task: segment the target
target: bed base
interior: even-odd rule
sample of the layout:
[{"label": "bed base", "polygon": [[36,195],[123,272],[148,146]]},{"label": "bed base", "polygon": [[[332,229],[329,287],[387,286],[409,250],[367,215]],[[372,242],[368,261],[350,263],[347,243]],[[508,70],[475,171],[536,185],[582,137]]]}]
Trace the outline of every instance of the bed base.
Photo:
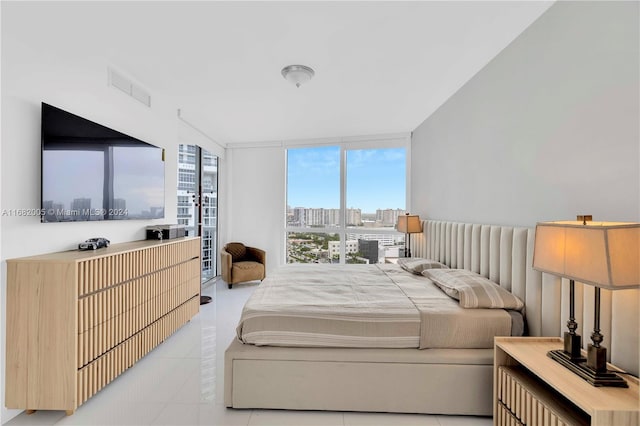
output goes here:
[{"label": "bed base", "polygon": [[225,353],[225,406],[232,408],[254,408],[275,409],[447,414],[491,416],[492,409],[493,349],[381,349],[257,347],[234,340]]}]

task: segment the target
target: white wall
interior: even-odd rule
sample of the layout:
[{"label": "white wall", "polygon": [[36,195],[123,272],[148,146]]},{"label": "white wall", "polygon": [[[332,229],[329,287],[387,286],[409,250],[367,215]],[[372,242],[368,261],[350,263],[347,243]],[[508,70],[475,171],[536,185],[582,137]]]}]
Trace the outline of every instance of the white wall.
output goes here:
[{"label": "white wall", "polygon": [[1,301],[0,352],[2,356],[0,384],[1,418],[3,423],[18,414],[19,410],[7,410],[4,406],[5,354],[6,282],[6,259],[76,248],[78,243],[90,237],[103,236],[115,243],[144,239],[146,226],[152,223],[176,223],[177,143],[199,143],[212,151],[219,149],[184,126],[177,118],[177,106],[171,100],[151,91],[152,108],[147,107],[117,90],[107,86],[107,69],[108,63],[103,59],[90,56],[89,52],[80,49],[75,56],[55,54],[55,37],[34,37],[28,21],[12,19],[11,8],[3,4],[1,68],[2,88],[2,120],[0,154],[1,167],[0,180],[0,205],[5,212],[11,209],[36,209],[40,207],[40,114],[41,102],[46,102],[166,149],[165,176],[165,218],[152,221],[141,220],[82,223],[40,223],[40,218],[8,215],[0,216]]},{"label": "white wall", "polygon": [[558,2],[550,9],[414,131],[412,143],[412,205],[415,212],[427,218],[531,226],[538,221],[572,219],[577,214],[592,214],[596,220],[640,221],[640,173],[638,69],[639,59],[638,2]]},{"label": "white wall", "polygon": [[[43,101],[166,149],[165,174],[165,197],[166,217],[158,223],[176,222],[176,147],[177,121],[174,109],[154,99],[154,108],[148,108],[117,90],[107,87],[106,63],[89,59],[85,62],[71,64],[42,61],[36,52],[27,55],[23,49],[19,55],[9,43],[3,46],[2,105],[3,118],[2,139],[3,162],[2,167],[2,196],[4,209],[40,208],[40,105]],[[3,218],[2,239],[3,253],[6,258],[77,248],[77,243],[93,236],[103,236],[115,243],[145,238],[144,226],[154,222],[137,220],[90,223],[40,223],[40,218],[9,215]]]},{"label": "white wall", "polygon": [[234,241],[240,241],[247,245],[261,248],[267,252],[267,273],[275,267],[284,262],[284,231],[286,206],[285,181],[286,165],[284,148],[280,146],[271,147],[237,148],[227,150],[225,175],[228,176],[225,199],[226,203],[223,208],[225,215],[225,228],[219,237],[221,245]]},{"label": "white wall", "polygon": [[[412,209],[423,217],[456,221],[533,227],[539,221],[574,219],[577,214],[592,214],[595,220],[640,222],[640,191],[639,2],[563,2],[555,4],[521,35],[414,131],[412,141]],[[637,374],[639,366],[640,291],[614,291],[611,297],[621,323],[611,325],[617,346],[608,348],[613,362]],[[583,310],[593,312],[592,288],[587,288]],[[584,331],[592,328],[593,316],[585,315]],[[590,341],[588,332],[582,334],[585,344]]]}]

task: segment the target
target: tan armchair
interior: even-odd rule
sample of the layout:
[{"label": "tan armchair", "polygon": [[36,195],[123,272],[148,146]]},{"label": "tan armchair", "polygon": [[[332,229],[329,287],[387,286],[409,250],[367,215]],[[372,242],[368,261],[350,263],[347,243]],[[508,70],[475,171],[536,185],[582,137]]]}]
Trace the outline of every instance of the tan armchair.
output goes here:
[{"label": "tan armchair", "polygon": [[242,243],[238,242],[230,242],[221,251],[222,277],[228,284],[228,288],[231,289],[233,284],[254,280],[258,280],[262,281],[266,275],[265,271],[266,263],[266,251],[257,248],[246,246]]}]

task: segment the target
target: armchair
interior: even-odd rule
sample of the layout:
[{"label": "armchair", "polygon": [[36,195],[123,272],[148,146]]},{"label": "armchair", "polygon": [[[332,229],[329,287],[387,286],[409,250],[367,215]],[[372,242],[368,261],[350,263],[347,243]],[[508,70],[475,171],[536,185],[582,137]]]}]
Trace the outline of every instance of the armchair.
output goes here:
[{"label": "armchair", "polygon": [[257,248],[246,246],[242,243],[238,242],[230,242],[221,251],[221,257],[222,277],[228,284],[228,288],[231,289],[233,284],[254,280],[258,280],[262,281],[265,277],[266,251]]}]

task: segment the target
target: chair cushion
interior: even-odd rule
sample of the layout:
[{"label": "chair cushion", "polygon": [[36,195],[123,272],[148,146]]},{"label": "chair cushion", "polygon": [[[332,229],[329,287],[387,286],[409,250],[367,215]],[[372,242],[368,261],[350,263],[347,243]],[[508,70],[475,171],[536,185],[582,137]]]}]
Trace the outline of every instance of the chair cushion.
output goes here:
[{"label": "chair cushion", "polygon": [[264,265],[258,262],[252,261],[242,261],[238,262],[234,262],[232,265],[232,284],[234,283],[257,280],[262,280],[265,275],[265,270]]},{"label": "chair cushion", "polygon": [[241,260],[245,258],[246,254],[246,246],[242,243],[237,242],[233,242],[226,245],[225,249],[232,257],[232,262],[236,262]]}]

